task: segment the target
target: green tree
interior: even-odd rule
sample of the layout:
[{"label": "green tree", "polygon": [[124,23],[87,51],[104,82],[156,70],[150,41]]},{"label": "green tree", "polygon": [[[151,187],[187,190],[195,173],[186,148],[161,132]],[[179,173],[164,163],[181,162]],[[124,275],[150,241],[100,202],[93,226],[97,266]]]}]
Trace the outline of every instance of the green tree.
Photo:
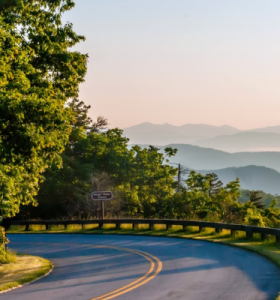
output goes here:
[{"label": "green tree", "polygon": [[[228,210],[234,211],[234,208],[238,207],[238,198],[240,194],[240,186],[238,177],[235,181],[230,182],[223,187],[219,185],[215,191],[215,186],[213,184],[213,177],[211,174],[203,175],[192,170],[186,182],[186,190],[183,194],[185,201],[187,210],[193,212],[192,216],[193,218],[206,219],[213,221],[219,221],[225,219],[225,216],[228,215]],[[216,183],[219,178],[215,178]],[[208,192],[212,189],[213,193]]]},{"label": "green tree", "polygon": [[191,191],[200,191],[205,193],[209,191],[210,187],[210,179],[208,175],[203,175],[194,171],[191,171],[186,181],[187,189]]},{"label": "green tree", "polygon": [[269,227],[278,228],[280,227],[280,209],[278,206],[278,201],[277,199],[273,199],[268,208],[264,208],[266,209],[262,210],[262,214],[265,224],[265,226]]},{"label": "green tree", "polygon": [[[262,198],[261,200],[265,205],[267,208],[272,203],[274,199],[276,199],[278,200],[277,204],[279,208],[280,195],[273,195],[269,193],[265,193],[264,191],[259,191],[259,196],[263,197]],[[241,196],[239,197],[239,201],[242,203],[244,203],[248,201],[248,195],[250,191],[251,190],[247,190],[241,189]]]},{"label": "green tree", "polygon": [[164,153],[160,153],[158,148],[151,146],[142,149],[140,146],[133,146],[129,153],[127,163],[127,171],[126,175],[122,180],[124,184],[121,186],[122,194],[124,201],[124,205],[123,209],[133,216],[148,218],[164,218],[171,214],[170,213],[167,208],[169,198],[173,196],[177,185],[173,178],[177,174],[177,169],[167,164],[168,158],[176,154],[177,150],[169,147],[165,149]]},{"label": "green tree", "polygon": [[218,178],[217,174],[213,173],[205,175],[209,176],[209,196],[212,197],[215,195],[217,195],[219,193],[220,189],[223,185],[222,181]]},{"label": "green tree", "polygon": [[62,14],[74,6],[74,2],[70,0],[38,0],[19,1],[19,5],[12,7],[2,8],[0,12],[0,159],[0,207],[2,216],[12,216],[19,211],[20,204],[25,205],[29,203],[36,204],[34,196],[38,193],[39,184],[43,179],[42,173],[54,163],[59,166],[61,162],[60,154],[63,150],[71,131],[70,123],[72,118],[71,110],[64,105],[69,98],[77,97],[79,83],[83,81],[86,71],[87,56],[69,49],[85,38],[73,32],[72,24],[62,25],[61,18]]},{"label": "green tree", "polygon": [[262,197],[260,194],[260,191],[251,191],[246,195],[249,196],[249,202],[251,203],[259,209],[263,209],[265,208],[265,204],[261,201]]},{"label": "green tree", "polygon": [[248,207],[247,212],[244,222],[247,225],[259,226],[264,227],[265,225],[264,219],[261,214],[261,213],[257,208],[256,206],[253,206],[253,208],[249,208]]},{"label": "green tree", "polygon": [[[88,193],[90,192],[90,178],[97,170],[88,156],[95,156],[97,152],[98,144],[96,144],[95,152],[87,153],[94,149],[88,146],[89,140],[89,135],[98,136],[98,132],[103,129],[107,123],[106,119],[99,116],[97,122],[93,122],[88,116],[88,111],[91,107],[86,105],[81,101],[76,98],[68,102],[68,106],[71,110],[74,117],[71,123],[72,130],[68,142],[65,147],[65,151],[61,154],[63,166],[59,167],[54,163],[44,174],[45,180],[40,185],[40,189],[36,198],[38,202],[38,207],[27,206],[22,208],[18,217],[26,219],[33,218],[51,219],[55,218],[74,217],[78,214],[80,216],[85,214],[81,207],[85,206]],[[100,159],[100,155],[97,157]]]}]

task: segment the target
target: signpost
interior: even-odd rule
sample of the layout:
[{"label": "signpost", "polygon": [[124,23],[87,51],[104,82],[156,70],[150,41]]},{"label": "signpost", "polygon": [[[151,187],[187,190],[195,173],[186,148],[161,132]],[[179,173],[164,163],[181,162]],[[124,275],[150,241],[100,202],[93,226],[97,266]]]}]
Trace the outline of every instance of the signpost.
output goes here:
[{"label": "signpost", "polygon": [[92,200],[111,200],[113,197],[113,193],[109,191],[94,191],[96,192],[92,192],[91,195]]},{"label": "signpost", "polygon": [[100,200],[101,200],[102,214],[102,219],[104,219],[104,200],[112,200],[113,198],[113,193],[110,191],[96,191],[91,193],[91,198],[93,201]]}]

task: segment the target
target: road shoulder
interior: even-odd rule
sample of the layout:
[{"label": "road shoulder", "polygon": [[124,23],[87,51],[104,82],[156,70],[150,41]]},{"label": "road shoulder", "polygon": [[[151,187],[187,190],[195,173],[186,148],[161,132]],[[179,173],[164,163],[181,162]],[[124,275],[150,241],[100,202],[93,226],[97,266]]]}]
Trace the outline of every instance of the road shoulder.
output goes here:
[{"label": "road shoulder", "polygon": [[47,275],[51,272],[53,268],[53,264],[48,260],[40,257],[22,254],[17,254],[17,261],[14,263],[0,265],[0,293],[6,292],[13,289],[18,288],[35,281]]}]

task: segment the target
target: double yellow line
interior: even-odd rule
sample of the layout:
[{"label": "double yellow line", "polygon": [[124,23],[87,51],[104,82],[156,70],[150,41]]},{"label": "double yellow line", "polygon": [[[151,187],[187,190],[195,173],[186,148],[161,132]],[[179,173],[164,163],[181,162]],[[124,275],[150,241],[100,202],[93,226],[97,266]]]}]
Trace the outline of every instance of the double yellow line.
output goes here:
[{"label": "double yellow line", "polygon": [[142,251],[123,248],[111,246],[96,246],[99,248],[106,248],[124,251],[139,255],[143,257],[148,260],[151,264],[150,268],[147,273],[138,279],[127,285],[114,291],[108,293],[91,299],[89,300],[107,300],[112,299],[128,292],[137,288],[151,280],[158,275],[162,268],[162,262],[157,258],[148,253]]},{"label": "double yellow line", "polygon": [[[162,262],[156,257],[148,253],[142,251],[118,247],[114,246],[96,245],[89,244],[67,243],[58,243],[36,242],[24,242],[30,244],[46,244],[61,245],[84,246],[92,248],[104,248],[117,250],[124,251],[142,256],[150,262],[151,266],[147,273],[138,279],[127,285],[114,291],[108,293],[91,299],[89,300],[107,300],[112,299],[126,293],[139,287],[143,285],[154,278],[159,274],[162,269]],[[16,243],[18,242],[13,242]]]}]

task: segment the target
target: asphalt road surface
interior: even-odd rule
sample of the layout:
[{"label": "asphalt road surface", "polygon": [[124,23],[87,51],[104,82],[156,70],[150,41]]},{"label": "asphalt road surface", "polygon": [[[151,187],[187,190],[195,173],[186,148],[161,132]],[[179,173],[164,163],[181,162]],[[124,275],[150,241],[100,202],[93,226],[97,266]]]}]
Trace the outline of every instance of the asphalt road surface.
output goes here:
[{"label": "asphalt road surface", "polygon": [[232,247],[200,241],[157,237],[104,235],[52,234],[14,234],[9,236],[11,248],[20,252],[44,257],[52,261],[55,267],[51,274],[29,285],[0,295],[0,300],[103,300],[107,299],[126,300],[187,300],[253,300],[274,299],[280,290],[280,272],[278,268],[266,259],[256,254]]}]

